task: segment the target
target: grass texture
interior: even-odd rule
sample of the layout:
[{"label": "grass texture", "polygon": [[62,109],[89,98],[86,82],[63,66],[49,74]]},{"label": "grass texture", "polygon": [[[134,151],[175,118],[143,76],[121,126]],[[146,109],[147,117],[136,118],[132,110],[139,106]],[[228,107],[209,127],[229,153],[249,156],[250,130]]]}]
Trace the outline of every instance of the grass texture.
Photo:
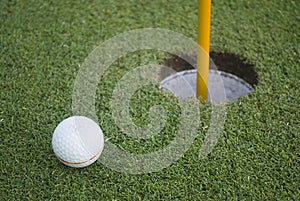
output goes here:
[{"label": "grass texture", "polygon": [[[2,0],[0,4],[0,171],[0,200],[250,200],[300,200],[299,108],[300,24],[299,1],[265,0],[259,1],[237,0],[223,0],[213,1],[211,25],[211,51],[230,52],[243,56],[250,63],[254,65],[259,75],[259,83],[254,92],[227,105],[227,113],[224,131],[212,153],[202,160],[198,159],[199,150],[209,125],[209,106],[201,106],[202,116],[195,141],[185,154],[176,162],[169,167],[157,172],[139,175],[123,174],[110,169],[98,162],[84,169],[71,169],[59,163],[52,150],[51,143],[52,133],[59,122],[72,115],[72,95],[74,82],[80,66],[91,51],[107,39],[129,30],[141,28],[163,28],[178,32],[196,41],[197,35],[197,1],[162,0],[146,1],[109,1],[66,1]],[[96,107],[100,125],[106,136],[123,149],[136,153],[145,153],[162,148],[176,135],[178,108],[173,98],[162,93],[152,86],[137,92],[131,102],[130,112],[136,124],[141,126],[149,123],[148,108],[159,103],[168,111],[168,124],[159,135],[152,139],[141,141],[134,140],[127,137],[119,130],[111,116],[109,101],[117,80],[134,67],[159,61],[163,54],[155,51],[140,51],[119,59],[105,75],[97,90]]]}]

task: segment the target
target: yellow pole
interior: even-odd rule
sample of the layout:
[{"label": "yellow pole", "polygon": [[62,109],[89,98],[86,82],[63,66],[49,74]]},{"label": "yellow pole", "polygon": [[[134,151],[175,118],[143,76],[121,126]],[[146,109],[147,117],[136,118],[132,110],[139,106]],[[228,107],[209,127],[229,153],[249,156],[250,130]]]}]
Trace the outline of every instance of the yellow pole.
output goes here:
[{"label": "yellow pole", "polygon": [[208,80],[209,60],[210,38],[210,22],[211,4],[211,0],[198,0],[198,46],[200,46],[200,48],[198,48],[197,59],[197,97],[201,96],[201,97],[203,101],[207,101],[208,95]]}]

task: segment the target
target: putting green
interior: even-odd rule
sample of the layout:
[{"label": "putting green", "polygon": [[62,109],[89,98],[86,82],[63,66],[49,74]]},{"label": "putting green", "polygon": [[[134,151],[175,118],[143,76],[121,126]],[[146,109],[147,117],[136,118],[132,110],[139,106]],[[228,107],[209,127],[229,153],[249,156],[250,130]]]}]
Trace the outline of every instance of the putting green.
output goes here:
[{"label": "putting green", "polygon": [[[189,119],[190,123],[198,123],[195,140],[180,159],[161,171],[147,174],[135,175],[121,173],[110,169],[103,165],[98,161],[85,169],[74,169],[66,167],[57,160],[52,150],[51,143],[52,134],[58,123],[72,115],[72,94],[77,74],[85,59],[96,47],[117,34],[140,28],[163,28],[177,32],[197,41],[197,1],[161,1],[155,0],[150,2],[122,1],[46,1],[20,0],[14,1],[2,0],[0,4],[0,174],[0,200],[7,200],[226,200],[299,200],[299,168],[300,158],[298,149],[300,144],[299,130],[299,68],[300,64],[299,33],[299,5],[298,1],[265,0],[259,1],[237,0],[221,0],[212,2],[211,23],[211,51],[239,55],[255,67],[259,76],[259,82],[254,92],[236,101],[227,104],[224,128],[216,145],[210,154],[199,161],[199,151],[210,126],[211,108],[210,104],[199,104],[201,119]],[[123,55],[103,74],[103,78],[97,87],[95,105],[98,121],[106,138],[121,149],[136,154],[151,153],[162,149],[176,137],[181,111],[175,96],[159,91],[156,86],[151,85],[136,92],[131,100],[129,111],[133,122],[140,127],[150,124],[149,109],[155,105],[160,105],[166,112],[166,125],[157,136],[147,139],[136,139],[125,135],[115,123],[110,102],[114,89],[121,78],[128,72],[137,67],[155,63],[161,64],[166,57],[171,56],[164,52],[153,50],[145,50]]]}]

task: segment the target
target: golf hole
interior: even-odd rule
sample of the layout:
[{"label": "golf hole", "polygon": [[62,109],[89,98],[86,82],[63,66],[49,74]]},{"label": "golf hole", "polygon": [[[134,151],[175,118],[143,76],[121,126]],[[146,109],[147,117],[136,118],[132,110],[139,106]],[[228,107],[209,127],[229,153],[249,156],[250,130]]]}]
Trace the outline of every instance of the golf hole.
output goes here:
[{"label": "golf hole", "polygon": [[[237,54],[227,53],[211,52],[210,55],[211,60],[210,65],[208,84],[209,95],[210,97],[210,93],[213,100],[209,97],[209,102],[215,102],[234,101],[241,97],[245,96],[249,93],[254,91],[255,87],[258,83],[258,75],[252,64],[247,63],[245,59],[241,59]],[[161,81],[160,84],[162,89],[172,92],[179,98],[186,98],[195,96],[196,86],[196,76],[197,72],[194,66],[196,66],[196,55],[192,55],[185,54],[185,56],[192,58],[193,64],[187,62],[178,56],[174,56],[164,59],[164,65],[176,71],[176,73],[166,70],[161,70],[160,77]],[[187,86],[192,87],[192,90],[186,90]],[[222,78],[222,87],[219,83]]]}]

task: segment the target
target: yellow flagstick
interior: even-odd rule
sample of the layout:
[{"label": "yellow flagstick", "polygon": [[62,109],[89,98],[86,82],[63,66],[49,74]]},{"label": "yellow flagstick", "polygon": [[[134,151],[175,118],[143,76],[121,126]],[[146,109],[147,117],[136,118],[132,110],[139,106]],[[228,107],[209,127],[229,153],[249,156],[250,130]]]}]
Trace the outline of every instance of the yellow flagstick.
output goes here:
[{"label": "yellow flagstick", "polygon": [[207,101],[208,95],[208,80],[209,60],[210,38],[210,22],[211,4],[211,0],[198,0],[198,46],[200,46],[200,48],[198,48],[197,55],[197,97],[201,96],[203,101]]}]

